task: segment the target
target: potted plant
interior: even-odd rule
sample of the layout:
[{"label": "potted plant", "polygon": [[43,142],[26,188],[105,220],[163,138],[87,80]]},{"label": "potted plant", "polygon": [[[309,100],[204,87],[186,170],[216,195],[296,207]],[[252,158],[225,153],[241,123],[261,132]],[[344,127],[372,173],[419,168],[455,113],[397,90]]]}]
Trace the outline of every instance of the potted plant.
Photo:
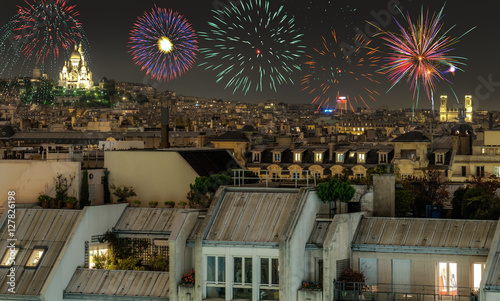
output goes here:
[{"label": "potted plant", "polygon": [[167,201],[164,203],[167,208],[173,208],[175,206],[175,202],[173,201]]},{"label": "potted plant", "polygon": [[189,271],[191,272],[185,273],[184,273],[181,279],[182,280],[182,284],[187,285],[194,285],[195,283],[195,271],[193,270]]},{"label": "potted plant", "polygon": [[157,207],[158,203],[157,201],[150,201],[149,203],[150,207],[154,208]]},{"label": "potted plant", "polygon": [[139,200],[136,200],[132,201],[132,206],[135,207],[140,207],[141,203],[141,201]]},{"label": "potted plant", "polygon": [[53,198],[47,195],[39,195],[37,199],[37,200],[42,208],[49,208],[49,205]]},{"label": "potted plant", "polygon": [[185,208],[185,207],[187,203],[183,201],[179,202],[178,206],[179,204],[179,208]]},{"label": "potted plant", "polygon": [[65,204],[66,202],[66,207],[69,209],[74,209],[76,204],[78,201],[76,197],[66,197],[63,201]]}]

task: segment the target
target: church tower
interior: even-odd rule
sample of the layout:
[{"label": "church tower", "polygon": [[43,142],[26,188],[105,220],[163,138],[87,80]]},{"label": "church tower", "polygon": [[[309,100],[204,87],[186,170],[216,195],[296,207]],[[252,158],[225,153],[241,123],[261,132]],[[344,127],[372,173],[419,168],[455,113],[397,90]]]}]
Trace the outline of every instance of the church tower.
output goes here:
[{"label": "church tower", "polygon": [[441,103],[440,104],[440,121],[442,122],[446,122],[448,121],[447,114],[447,97],[446,95],[442,95],[440,98]]},{"label": "church tower", "polygon": [[466,95],[465,98],[465,122],[470,123],[472,123],[472,96],[470,95]]}]

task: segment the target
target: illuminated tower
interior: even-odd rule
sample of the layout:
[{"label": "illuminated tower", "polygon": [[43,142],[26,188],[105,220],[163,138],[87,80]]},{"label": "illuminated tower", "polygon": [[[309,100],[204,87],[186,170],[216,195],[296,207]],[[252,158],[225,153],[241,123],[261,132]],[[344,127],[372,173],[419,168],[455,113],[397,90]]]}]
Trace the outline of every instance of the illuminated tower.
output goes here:
[{"label": "illuminated tower", "polygon": [[466,95],[465,98],[465,122],[470,123],[472,123],[472,96],[470,95]]},{"label": "illuminated tower", "polygon": [[447,97],[446,95],[442,95],[440,98],[441,102],[440,107],[440,121],[442,122],[446,122],[448,121],[447,114]]}]

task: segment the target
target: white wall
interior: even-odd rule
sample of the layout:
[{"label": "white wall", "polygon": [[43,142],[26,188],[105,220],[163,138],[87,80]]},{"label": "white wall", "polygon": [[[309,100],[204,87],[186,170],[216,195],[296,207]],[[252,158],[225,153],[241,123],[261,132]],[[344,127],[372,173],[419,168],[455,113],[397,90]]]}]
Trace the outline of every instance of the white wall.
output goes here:
[{"label": "white wall", "polygon": [[112,205],[85,207],[68,237],[66,244],[62,248],[60,257],[56,262],[41,291],[42,300],[55,301],[63,300],[63,293],[77,268],[84,265],[85,247],[85,240],[90,242],[93,235],[102,235],[107,231],[112,229],[116,224],[128,204],[116,204]]},{"label": "white wall", "polygon": [[363,214],[361,211],[360,213],[342,214],[335,215],[335,216],[327,232],[323,248],[324,271],[323,272],[323,294],[324,300],[333,300],[333,282],[336,277],[337,265],[338,260],[350,259],[351,255],[350,247],[356,230]]},{"label": "white wall", "polygon": [[291,301],[297,301],[297,292],[301,287],[302,281],[307,280],[309,273],[306,268],[307,266],[306,262],[308,258],[306,255],[305,246],[313,228],[315,219],[321,205],[321,202],[317,196],[315,191],[309,190],[302,190],[300,194],[301,199],[298,205],[296,216],[297,219],[293,219],[289,229],[285,229],[285,236],[280,243],[280,299]]},{"label": "white wall", "polygon": [[[137,196],[131,199],[140,199],[144,205],[151,201],[158,201],[161,206],[166,201],[171,200],[177,202],[186,201],[186,197],[189,190],[189,184],[193,183],[198,175],[182,157],[182,156],[175,152],[161,151],[105,151],[105,167],[110,172],[109,177],[109,183],[118,186],[124,185],[131,186],[135,189]],[[116,199],[113,194],[111,199]]]},{"label": "white wall", "polygon": [[79,189],[81,182],[80,162],[42,161],[18,160],[0,160],[0,211],[5,208],[7,200],[7,192],[12,190],[16,192],[16,204],[37,203],[37,197],[41,194],[47,194],[53,197],[55,196],[54,179],[59,173],[66,177],[75,176],[72,186],[68,192],[69,196],[79,197]]}]

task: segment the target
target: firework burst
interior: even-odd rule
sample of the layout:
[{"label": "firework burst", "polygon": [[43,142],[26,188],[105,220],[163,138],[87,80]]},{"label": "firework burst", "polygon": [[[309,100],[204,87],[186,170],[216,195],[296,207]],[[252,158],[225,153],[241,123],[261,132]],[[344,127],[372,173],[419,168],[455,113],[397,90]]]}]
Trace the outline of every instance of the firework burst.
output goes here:
[{"label": "firework burst", "polygon": [[75,5],[69,5],[67,0],[25,0],[24,6],[18,5],[17,14],[1,29],[0,44],[0,53],[4,60],[2,73],[6,71],[11,72],[15,65],[22,59],[21,73],[26,69],[35,67],[30,63],[34,62],[37,65],[44,66],[46,59],[50,60],[51,69],[57,68],[57,60],[61,54],[67,55],[71,50],[73,45],[79,42],[82,43],[84,48],[88,48],[82,25],[77,19],[79,15]]},{"label": "firework burst", "polygon": [[361,36],[357,36],[354,42],[355,47],[347,49],[347,44],[338,43],[336,32],[332,30],[331,37],[322,37],[322,46],[314,49],[312,53],[306,55],[307,61],[305,62],[307,74],[301,78],[301,83],[304,87],[303,90],[314,96],[312,103],[317,105],[317,109],[324,108],[334,108],[339,111],[350,110],[354,111],[353,103],[362,103],[368,107],[367,100],[377,101],[375,97],[379,95],[375,88],[379,83],[375,78],[375,74],[367,71],[371,69],[375,70],[381,58],[375,55],[378,49],[368,49],[370,42]]},{"label": "firework burst", "polygon": [[135,64],[141,67],[152,78],[159,80],[169,81],[180,76],[186,72],[192,67],[196,60],[198,49],[197,35],[190,24],[183,16],[170,9],[159,8],[155,6],[150,12],[145,12],[142,16],[138,18],[130,33],[129,47]]},{"label": "firework burst", "polygon": [[472,29],[459,37],[452,37],[447,35],[454,26],[447,30],[443,30],[443,24],[442,22],[444,5],[439,12],[431,15],[428,9],[425,13],[423,7],[417,21],[414,23],[409,14],[406,15],[407,29],[396,20],[399,30],[397,33],[389,32],[382,32],[382,38],[390,50],[386,59],[387,62],[381,71],[387,75],[392,84],[391,88],[405,78],[410,87],[413,92],[413,96],[417,95],[417,101],[420,88],[423,88],[428,98],[431,99],[434,92],[435,92],[437,83],[443,81],[451,83],[444,75],[448,73],[453,73],[457,70],[464,71],[459,67],[465,65],[463,57],[451,56],[452,46],[459,42],[460,38],[472,30]]},{"label": "firework burst", "polygon": [[283,6],[271,10],[269,1],[255,0],[241,1],[238,5],[232,4],[222,9],[214,11],[213,21],[208,23],[211,29],[208,33],[199,33],[205,40],[207,47],[202,48],[200,52],[204,54],[205,61],[201,65],[207,70],[217,71],[217,82],[225,83],[225,88],[231,88],[234,93],[241,90],[245,95],[252,89],[261,92],[266,88],[276,91],[278,86],[293,82],[291,76],[294,71],[300,70],[300,66],[294,62],[301,57],[306,47],[301,45],[301,35],[296,30],[294,18],[286,13]]}]

